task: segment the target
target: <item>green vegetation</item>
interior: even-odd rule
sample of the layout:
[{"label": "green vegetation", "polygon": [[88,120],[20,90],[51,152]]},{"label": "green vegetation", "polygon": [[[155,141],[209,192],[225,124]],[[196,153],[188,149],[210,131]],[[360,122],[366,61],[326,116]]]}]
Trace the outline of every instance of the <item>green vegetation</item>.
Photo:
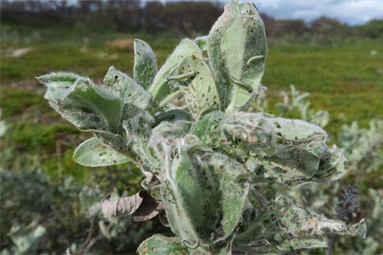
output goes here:
[{"label": "green vegetation", "polygon": [[[134,54],[126,39],[141,38],[148,42],[153,48],[157,58],[158,66],[162,65],[180,39],[169,33],[153,35],[133,33],[110,32],[97,33],[85,30],[74,30],[70,27],[62,26],[39,27],[9,23],[2,23],[1,30],[0,107],[2,111],[2,118],[10,128],[0,142],[0,164],[2,168],[21,175],[26,175],[15,183],[20,186],[24,179],[33,181],[28,172],[38,175],[35,182],[38,186],[40,174],[49,179],[43,186],[45,191],[35,195],[37,197],[47,191],[51,192],[52,186],[64,183],[69,176],[73,176],[75,189],[68,199],[63,193],[55,193],[46,201],[40,200],[47,207],[52,199],[57,199],[52,210],[42,218],[52,217],[58,208],[64,209],[55,220],[69,213],[63,206],[75,207],[75,217],[65,218],[58,229],[51,222],[47,225],[53,229],[57,240],[62,236],[75,236],[81,242],[85,241],[89,224],[88,217],[77,218],[80,205],[77,195],[84,185],[91,186],[96,182],[101,184],[95,189],[107,192],[111,190],[110,180],[114,180],[113,186],[119,191],[129,190],[130,194],[137,191],[141,180],[138,169],[132,168],[129,177],[120,177],[131,166],[127,164],[112,169],[103,167],[90,169],[73,162],[72,156],[76,145],[90,137],[90,134],[80,134],[72,125],[68,124],[56,113],[52,111],[43,96],[45,88],[32,78],[48,72],[62,70],[78,73],[91,77],[99,84],[111,64],[132,76],[133,59]],[[324,109],[329,112],[331,117],[326,129],[335,141],[344,124],[350,124],[356,120],[362,128],[368,128],[371,118],[383,119],[382,103],[383,99],[383,47],[380,36],[381,22],[376,21],[360,29],[366,33],[371,34],[378,39],[363,39],[359,37],[342,37],[330,43],[323,44],[314,37],[305,38],[287,37],[275,39],[270,47],[262,84],[268,87],[269,112],[278,113],[278,108],[274,105],[281,100],[280,92],[289,90],[289,85],[294,84],[298,90],[310,92],[311,109]],[[361,183],[360,189],[364,196],[368,196],[368,188],[372,187],[378,190],[382,172],[382,167],[377,171],[367,174]],[[141,234],[134,237],[132,242],[120,249],[125,252],[133,252],[145,236]],[[69,245],[55,242],[49,244],[50,249],[63,251]],[[1,237],[6,236],[10,225],[2,222]],[[27,217],[23,224],[27,224],[42,212]],[[109,43],[117,40],[122,40],[122,48]],[[14,211],[9,211],[3,220],[14,217]],[[99,191],[94,198],[99,201],[105,193]],[[1,175],[2,181],[19,177]],[[29,48],[24,54],[16,54],[19,49]],[[105,252],[118,252],[113,250],[114,244],[110,245]],[[301,117],[293,113],[286,113],[286,117]],[[120,238],[131,238],[132,234],[127,232]],[[343,182],[354,182],[353,175]],[[124,231],[132,225],[124,226],[118,231]],[[371,198],[360,207],[370,205]],[[103,238],[100,247],[109,242]],[[106,175],[101,183],[97,178]],[[377,200],[376,191],[371,191]],[[376,205],[383,202],[375,200]],[[8,239],[3,245],[11,243]],[[67,199],[67,204],[60,204]],[[158,227],[156,222],[154,228]]]}]

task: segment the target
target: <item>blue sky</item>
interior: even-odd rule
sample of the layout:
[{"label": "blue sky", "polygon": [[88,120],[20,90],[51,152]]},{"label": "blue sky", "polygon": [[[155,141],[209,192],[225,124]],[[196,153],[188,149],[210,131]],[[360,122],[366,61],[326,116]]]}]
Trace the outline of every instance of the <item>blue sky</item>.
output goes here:
[{"label": "blue sky", "polygon": [[[362,24],[373,19],[383,19],[383,0],[250,0],[256,4],[260,12],[264,12],[273,17],[280,19],[297,18],[306,20],[308,22],[321,16],[325,16],[337,19],[348,24],[353,25]],[[219,2],[225,3],[226,1],[219,0]],[[162,0],[161,2],[166,2],[166,0]],[[169,0],[172,1],[180,1],[178,0]]]},{"label": "blue sky", "polygon": [[261,12],[267,13],[276,18],[299,18],[308,21],[312,20],[321,16],[326,16],[338,19],[351,25],[361,24],[375,18],[383,18],[383,0],[289,0],[285,1],[279,0],[259,0],[257,1],[253,1]]}]

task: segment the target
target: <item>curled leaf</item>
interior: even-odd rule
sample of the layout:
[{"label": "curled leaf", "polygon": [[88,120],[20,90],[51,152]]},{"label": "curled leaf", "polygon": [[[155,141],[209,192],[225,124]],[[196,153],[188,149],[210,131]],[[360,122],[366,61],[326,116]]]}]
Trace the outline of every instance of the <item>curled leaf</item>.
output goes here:
[{"label": "curled leaf", "polygon": [[143,192],[143,200],[138,209],[133,213],[132,217],[134,221],[145,221],[151,219],[159,214],[163,209],[163,205],[161,201],[158,201],[154,198],[147,192]]},{"label": "curled leaf", "polygon": [[126,197],[122,197],[117,199],[111,200],[110,199],[112,193],[110,193],[103,199],[102,204],[102,211],[106,217],[116,217],[126,215],[132,215],[135,221],[144,221],[152,218],[156,216],[162,209],[162,203],[151,197],[149,193],[144,190],[142,190],[132,196]]},{"label": "curled leaf", "polygon": [[143,200],[143,194],[140,190],[140,192],[135,194],[135,195],[127,197],[122,197],[114,200],[110,200],[111,194],[112,196],[112,192],[105,196],[103,200],[102,201],[102,210],[105,216],[108,217],[114,217],[132,214],[136,211],[142,202]]},{"label": "curled leaf", "polygon": [[45,97],[49,102],[50,105],[66,119],[81,130],[118,132],[120,128],[120,121],[122,114],[122,110],[123,106],[120,98],[112,94],[107,90],[97,87],[89,78],[83,77],[68,73],[52,73],[38,78],[38,80],[44,83],[48,87]]}]

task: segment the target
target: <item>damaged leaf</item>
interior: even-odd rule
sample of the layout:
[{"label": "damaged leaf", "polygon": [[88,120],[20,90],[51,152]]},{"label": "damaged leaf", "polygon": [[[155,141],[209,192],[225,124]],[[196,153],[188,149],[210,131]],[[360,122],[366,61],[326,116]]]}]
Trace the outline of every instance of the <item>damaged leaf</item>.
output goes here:
[{"label": "damaged leaf", "polygon": [[132,160],[128,156],[118,152],[101,142],[98,138],[94,137],[85,141],[77,147],[74,153],[73,158],[76,162],[82,165],[92,167],[96,167],[114,165],[127,163]]},{"label": "damaged leaf", "polygon": [[153,51],[149,45],[144,41],[139,39],[135,39],[134,44],[134,66],[133,70],[134,76],[134,80],[144,88],[146,89],[150,87],[157,72],[157,68],[156,59]]},{"label": "damaged leaf", "polygon": [[166,237],[160,234],[156,234],[142,242],[138,248],[137,252],[141,255],[188,255],[189,253],[187,247],[182,245],[182,240],[178,237]]},{"label": "damaged leaf", "polygon": [[151,197],[149,193],[145,190],[141,190],[141,191],[132,196],[126,197],[121,197],[117,199],[111,200],[110,199],[112,193],[108,194],[102,201],[102,211],[106,217],[116,217],[126,215],[132,215],[135,221],[143,221],[148,220],[156,216],[162,209],[162,203]]}]

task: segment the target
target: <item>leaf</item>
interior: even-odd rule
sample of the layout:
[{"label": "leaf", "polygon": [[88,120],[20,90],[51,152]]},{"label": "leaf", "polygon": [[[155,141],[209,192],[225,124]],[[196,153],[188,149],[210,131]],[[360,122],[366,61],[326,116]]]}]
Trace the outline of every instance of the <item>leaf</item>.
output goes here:
[{"label": "leaf", "polygon": [[148,89],[152,83],[157,72],[156,58],[153,51],[149,45],[144,41],[139,39],[135,39],[134,44],[134,51],[135,55],[134,60],[134,70],[133,68],[134,76],[134,80],[144,88]]},{"label": "leaf", "polygon": [[143,196],[142,192],[138,192],[132,196],[117,198],[119,199],[110,200],[112,193],[110,193],[102,199],[102,210],[103,214],[107,217],[114,217],[133,214],[139,207],[141,204],[143,200]]},{"label": "leaf", "polygon": [[221,131],[222,123],[227,117],[223,112],[219,111],[213,111],[203,116],[201,119],[194,123],[190,132],[195,135],[206,145],[212,148],[218,147],[222,144],[223,138]]},{"label": "leaf", "polygon": [[171,109],[171,110],[160,112],[154,116],[155,120],[155,122],[154,126],[156,126],[162,122],[165,121],[172,122],[176,122],[180,121],[189,122],[191,121],[192,117],[188,112],[180,109]]},{"label": "leaf", "polygon": [[308,181],[317,171],[319,167],[320,159],[316,154],[312,153],[309,149],[304,147],[290,146],[279,146],[275,152],[261,160],[262,165],[267,169],[264,175],[265,178],[271,178],[281,183],[287,187],[291,184],[297,185]]},{"label": "leaf", "polygon": [[133,220],[137,222],[150,220],[156,216],[163,210],[163,206],[161,201],[158,201],[150,195],[147,191],[143,190],[141,191],[143,198],[143,200],[138,209],[134,212],[132,216]]},{"label": "leaf", "polygon": [[334,144],[332,148],[328,148],[324,143],[316,142],[309,145],[309,148],[320,157],[321,160],[319,169],[318,170],[310,181],[320,183],[338,180],[344,176],[348,172],[345,166],[346,159],[339,148],[338,148]]},{"label": "leaf", "polygon": [[288,143],[301,144],[307,144],[313,141],[325,141],[327,137],[327,133],[320,127],[314,124],[309,123],[301,120],[296,120],[281,118],[269,118],[269,122],[275,127],[275,131],[278,137],[276,138],[284,144]]},{"label": "leaf", "polygon": [[168,220],[174,233],[175,233],[190,244],[201,245],[209,245],[223,240],[230,236],[238,223],[241,216],[242,209],[248,190],[248,183],[245,181],[248,176],[246,170],[237,162],[224,155],[216,153],[212,153],[188,154],[181,142],[177,156],[171,161],[169,167],[166,167],[162,176],[163,184],[161,188],[161,193]]},{"label": "leaf", "polygon": [[185,39],[181,41],[181,42],[174,51],[169,57],[161,68],[156,75],[152,84],[149,91],[153,97],[153,102],[156,106],[160,105],[161,101],[172,92],[167,79],[170,73],[177,67],[184,57],[186,57],[192,54],[197,55],[201,55],[201,52],[197,45],[190,39]]},{"label": "leaf", "polygon": [[241,4],[237,1],[230,1],[225,7],[225,11],[212,28],[209,34],[207,43],[207,47],[209,58],[219,88],[222,108],[227,108],[226,113],[231,113],[236,111],[245,109],[252,99],[254,99],[257,93],[257,88],[263,74],[267,52],[267,43],[263,23],[254,5],[247,1]]},{"label": "leaf", "polygon": [[137,252],[141,255],[188,255],[189,253],[187,248],[181,244],[182,240],[178,237],[166,237],[160,234],[156,234],[142,242],[138,248]]},{"label": "leaf", "polygon": [[224,58],[224,54],[221,49],[221,45],[222,37],[234,22],[235,18],[238,14],[239,10],[237,1],[229,1],[225,7],[224,12],[215,23],[209,33],[207,40],[207,49],[209,60],[210,65],[212,69],[217,84],[217,88],[220,94],[220,102],[221,110],[226,109],[229,99],[231,95],[232,86],[229,74],[225,66]]},{"label": "leaf", "polygon": [[96,167],[114,165],[126,163],[132,160],[129,157],[114,150],[100,141],[98,138],[94,137],[85,141],[78,146],[74,153],[73,158],[76,162],[82,165],[92,167]]},{"label": "leaf", "polygon": [[127,75],[117,70],[112,66],[111,66],[108,71],[104,78],[103,83],[103,87],[107,89],[112,93],[123,100],[124,105],[133,105],[141,109],[146,109],[151,101],[151,96],[149,92],[148,92],[131,78]]},{"label": "leaf", "polygon": [[[226,32],[222,39],[220,47],[223,54],[225,65],[234,90],[231,101],[225,112],[230,113],[245,109],[257,94],[259,84],[263,75],[265,66],[267,51],[267,44],[265,30],[262,20],[254,5],[248,1],[238,5],[239,11],[234,22]],[[244,84],[247,88],[237,85]],[[235,80],[241,81],[239,83],[233,82]]]},{"label": "leaf", "polygon": [[262,251],[268,253],[281,251],[327,247],[328,237],[328,233],[333,233],[341,235],[347,234],[355,236],[358,235],[364,237],[366,232],[366,226],[364,220],[354,225],[347,225],[341,221],[327,219],[325,216],[308,211],[293,204],[292,200],[285,196],[280,194],[273,200],[269,202],[258,196],[254,190],[249,194],[249,198],[256,211],[253,217],[248,217],[249,222],[245,228],[240,229],[234,241],[234,250],[238,249],[242,250],[247,249],[254,251],[252,248],[263,247],[267,249]]},{"label": "leaf", "polygon": [[162,203],[157,201],[145,190],[141,190],[133,196],[121,197],[117,199],[111,200],[110,199],[112,193],[108,194],[102,201],[102,208],[103,214],[107,217],[114,217],[126,215],[132,215],[134,221],[145,221],[157,216],[162,209]]},{"label": "leaf", "polygon": [[[212,73],[206,63],[197,55],[190,55],[184,57],[177,69],[172,72],[168,79],[172,79],[177,80],[177,84],[185,100],[187,105],[195,119],[198,119],[207,111],[215,109],[219,109],[219,96]],[[185,74],[194,74],[192,75],[187,75]]]},{"label": "leaf", "polygon": [[48,87],[45,97],[53,108],[63,116],[63,117],[83,131],[104,131],[117,132],[120,128],[120,120],[122,113],[122,103],[120,99],[107,91],[95,86],[90,79],[72,74],[64,73],[53,73],[38,78]]},{"label": "leaf", "polygon": [[[52,100],[56,100],[59,99],[62,92],[64,92],[75,83],[79,79],[85,78],[76,74],[63,72],[58,72],[60,73],[50,73],[36,78],[37,80],[43,84],[48,87],[49,96]],[[55,95],[60,96],[57,98],[55,98]],[[61,93],[60,92],[61,89]]]},{"label": "leaf", "polygon": [[201,50],[202,51],[206,51],[207,49],[207,44],[208,36],[201,36],[197,38],[196,37],[195,42]]},{"label": "leaf", "polygon": [[232,143],[235,147],[242,151],[246,154],[250,154],[267,155],[272,153],[275,149],[276,141],[275,134],[275,130],[267,117],[262,114],[241,112],[237,112],[230,115],[226,118],[222,124],[222,131],[226,139]]}]

